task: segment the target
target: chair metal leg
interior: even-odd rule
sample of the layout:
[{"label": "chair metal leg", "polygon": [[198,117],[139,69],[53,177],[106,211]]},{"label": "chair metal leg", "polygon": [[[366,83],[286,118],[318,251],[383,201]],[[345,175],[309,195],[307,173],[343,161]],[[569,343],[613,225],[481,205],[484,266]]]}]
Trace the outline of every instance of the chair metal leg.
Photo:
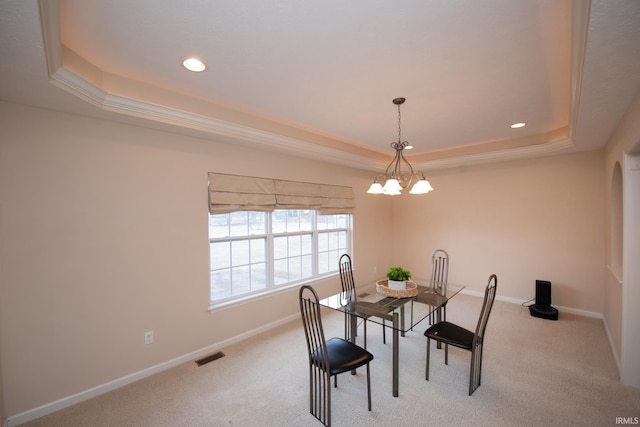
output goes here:
[{"label": "chair metal leg", "polygon": [[331,425],[331,395],[330,378],[328,378],[329,383],[327,384],[326,391],[327,389],[326,395],[325,416],[326,426],[330,427]]},{"label": "chair metal leg", "polygon": [[331,380],[330,375],[313,366],[310,369],[310,413],[325,425],[330,426],[331,422]]},{"label": "chair metal leg", "polygon": [[476,352],[472,350],[471,361],[470,371],[469,390],[469,395],[470,397],[475,389],[476,379]]},{"label": "chair metal leg", "polygon": [[368,362],[366,366],[367,374],[367,382],[368,402],[368,410],[371,411],[371,395],[370,376],[370,367]]},{"label": "chair metal leg", "polygon": [[475,347],[472,351],[470,373],[469,396],[480,386],[481,382],[482,356],[482,345],[481,345]]},{"label": "chair metal leg", "polygon": [[445,344],[445,365],[448,365],[448,344]]},{"label": "chair metal leg", "polygon": [[[442,308],[440,307],[433,311],[434,318],[434,322],[437,323],[441,322],[443,320],[442,317]],[[442,343],[439,341],[437,341],[437,348],[440,349],[442,348]]]},{"label": "chair metal leg", "polygon": [[477,366],[477,386],[476,388],[480,386],[481,384],[482,361],[482,355],[483,351],[482,344],[479,349],[478,361]]},{"label": "chair metal leg", "polygon": [[425,380],[429,381],[429,373],[430,353],[430,339],[431,338],[427,337],[427,344],[426,361]]}]

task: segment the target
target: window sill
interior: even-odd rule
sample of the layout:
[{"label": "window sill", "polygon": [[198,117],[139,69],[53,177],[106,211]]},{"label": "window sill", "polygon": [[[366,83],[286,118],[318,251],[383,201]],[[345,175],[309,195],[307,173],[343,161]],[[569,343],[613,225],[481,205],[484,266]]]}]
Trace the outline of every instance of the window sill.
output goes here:
[{"label": "window sill", "polygon": [[208,309],[208,312],[211,313],[226,310],[271,297],[284,292],[290,291],[291,289],[298,288],[304,285],[310,284],[311,285],[339,276],[339,272],[335,272],[308,280],[294,283],[292,284],[266,290],[259,293],[253,294],[227,301],[211,305]]}]

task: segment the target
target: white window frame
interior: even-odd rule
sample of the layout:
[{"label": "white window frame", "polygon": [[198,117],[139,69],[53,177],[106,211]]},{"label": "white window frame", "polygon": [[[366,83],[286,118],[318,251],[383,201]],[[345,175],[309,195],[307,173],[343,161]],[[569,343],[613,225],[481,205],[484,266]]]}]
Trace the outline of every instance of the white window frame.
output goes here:
[{"label": "white window frame", "polygon": [[[274,217],[290,210],[278,210],[259,214],[266,214],[264,232],[253,234],[212,237],[210,226],[208,231],[210,252],[209,261],[209,300],[210,310],[221,307],[279,292],[292,287],[311,282],[338,274],[338,264],[339,256],[344,253],[351,253],[353,234],[353,214],[340,214],[335,217],[345,217],[345,223],[338,226],[325,228],[317,223],[321,215],[319,211],[294,209],[293,211],[302,212],[308,212],[311,216],[311,226],[309,230],[274,231]],[[229,242],[230,249],[233,241],[244,241],[252,239],[265,239],[266,286],[263,288],[215,299],[213,293],[213,278],[214,264],[212,250],[212,244]],[[274,252],[274,239],[282,237],[293,237],[302,235],[311,235],[311,275],[277,284],[275,279]],[[344,246],[333,248],[320,248],[320,236],[325,233],[339,233],[344,235]],[[233,266],[233,260],[229,260],[230,278],[235,267],[238,274],[239,268]],[[320,267],[320,257],[326,265]],[[216,215],[209,214],[209,223],[211,223],[212,216]],[[230,219],[232,214],[218,214],[225,215]],[[229,288],[234,287],[230,279]],[[331,258],[335,258],[335,262],[331,263]]]}]

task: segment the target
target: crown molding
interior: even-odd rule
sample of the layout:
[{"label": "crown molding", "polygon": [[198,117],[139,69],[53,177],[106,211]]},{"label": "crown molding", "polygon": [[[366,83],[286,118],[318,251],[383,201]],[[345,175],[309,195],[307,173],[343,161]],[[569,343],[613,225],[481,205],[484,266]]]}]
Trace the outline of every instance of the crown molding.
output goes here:
[{"label": "crown molding", "polygon": [[62,48],[60,22],[60,9],[59,1],[38,0],[38,9],[45,53],[45,59],[49,76],[55,73],[62,65]]},{"label": "crown molding", "polygon": [[491,152],[441,159],[413,164],[414,169],[423,170],[435,170],[497,162],[514,160],[526,158],[538,157],[551,154],[574,147],[574,142],[568,138],[542,144],[515,148]]},{"label": "crown molding", "polygon": [[[357,150],[344,151],[339,148],[344,142],[332,140],[325,145],[299,137],[221,119],[208,115],[117,94],[105,88],[103,72],[73,53],[66,51],[61,39],[60,16],[60,5],[58,0],[38,0],[39,9],[49,80],[52,84],[102,110],[123,115],[174,126],[178,129],[196,131],[205,135],[233,138],[244,144],[277,151],[300,157],[311,158],[371,171],[384,171],[391,159],[383,160],[378,152],[362,150],[363,154],[358,154]],[[558,151],[574,147],[573,138],[575,132],[580,96],[590,8],[591,1],[574,2],[572,10],[572,44],[569,137],[534,145],[472,154],[414,163],[416,169],[433,170],[552,154]],[[73,69],[68,67],[67,62],[74,65]],[[79,67],[77,61],[84,62]]]},{"label": "crown molding", "polygon": [[569,138],[574,139],[576,132],[581,95],[588,34],[591,5],[591,0],[585,0],[581,1],[572,1],[571,55],[570,100],[569,123]]}]

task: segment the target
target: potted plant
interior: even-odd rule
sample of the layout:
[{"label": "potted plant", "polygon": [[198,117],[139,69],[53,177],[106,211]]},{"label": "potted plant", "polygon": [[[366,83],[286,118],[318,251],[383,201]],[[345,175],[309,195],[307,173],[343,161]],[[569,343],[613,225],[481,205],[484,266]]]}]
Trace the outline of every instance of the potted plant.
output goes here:
[{"label": "potted plant", "polygon": [[411,271],[406,270],[399,266],[395,267],[391,267],[387,272],[388,286],[391,289],[406,289],[406,282],[411,276]]}]

